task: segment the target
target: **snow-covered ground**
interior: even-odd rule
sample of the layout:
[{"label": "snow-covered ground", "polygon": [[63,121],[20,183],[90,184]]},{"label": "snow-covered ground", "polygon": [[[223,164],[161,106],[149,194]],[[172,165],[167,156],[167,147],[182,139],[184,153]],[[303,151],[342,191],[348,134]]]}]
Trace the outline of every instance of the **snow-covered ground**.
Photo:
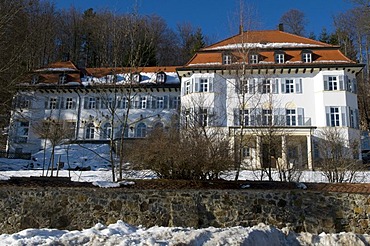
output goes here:
[{"label": "snow-covered ground", "polygon": [[[11,235],[6,234],[0,235],[0,245],[149,245],[157,246],[174,245],[357,245],[370,245],[370,235],[358,235],[346,232],[335,234],[328,234],[322,233],[318,235],[307,233],[296,233],[286,228],[280,229],[262,224],[251,227],[209,228],[198,229],[174,227],[157,227],[145,228],[132,226],[118,220],[117,223],[109,225],[96,224],[94,227],[80,231],[71,231],[52,229],[27,229]],[[70,176],[73,181],[90,182],[102,187],[111,187],[116,185],[111,182],[111,173],[108,159],[109,153],[107,145],[87,145],[83,147],[71,144],[68,148],[60,147],[56,149],[56,162],[64,162],[64,167],[58,171],[58,176]],[[42,160],[50,160],[50,151],[36,153],[33,160],[15,160],[0,158],[0,179],[5,180],[13,176],[32,176],[51,175],[50,171],[41,171],[43,166],[47,169],[49,163]],[[124,179],[153,179],[157,176],[149,170],[142,171],[128,171],[124,173]],[[300,182],[326,182],[324,175],[319,172],[306,172],[301,173]],[[240,174],[240,179],[247,180],[259,179],[258,172],[244,171]],[[368,172],[358,174],[356,181],[370,183]],[[233,178],[233,173],[226,173],[223,178]],[[84,168],[91,169],[90,171],[79,171]],[[56,176],[56,171],[52,174]]]}]

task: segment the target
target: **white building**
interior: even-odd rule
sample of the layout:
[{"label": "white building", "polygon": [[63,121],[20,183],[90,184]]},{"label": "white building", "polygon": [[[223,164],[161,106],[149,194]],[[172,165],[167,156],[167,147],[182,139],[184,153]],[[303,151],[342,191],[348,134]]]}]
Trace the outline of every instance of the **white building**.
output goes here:
[{"label": "white building", "polygon": [[[65,141],[101,142],[107,142],[111,139],[120,139],[124,123],[128,114],[124,137],[133,139],[145,137],[149,131],[155,127],[165,127],[170,125],[172,116],[177,113],[180,105],[180,82],[174,67],[146,67],[133,70],[122,68],[90,68],[81,70],[75,67],[71,61],[55,63],[41,69],[35,70],[18,89],[14,102],[10,126],[8,142],[8,151],[18,153],[34,153],[50,145],[50,139],[64,131]],[[47,135],[47,122],[55,122],[60,125],[55,133],[51,132]]]},{"label": "white building", "polygon": [[[209,129],[217,129],[227,134],[236,151],[239,147],[245,165],[256,168],[278,163],[297,165],[312,169],[319,156],[318,149],[322,130],[333,128],[339,129],[345,140],[360,140],[356,76],[364,66],[345,57],[340,51],[338,47],[276,30],[244,32],[202,49],[184,67],[151,67],[132,70],[125,68],[91,68],[80,70],[70,62],[60,62],[35,71],[25,83],[19,86],[12,113],[8,142],[8,151],[13,152],[33,153],[50,145],[50,140],[45,141],[39,122],[61,121],[64,127],[70,130],[65,138],[69,140],[95,142],[108,141],[109,138],[120,139],[122,135],[122,127],[126,124],[124,136],[128,138],[143,138],[153,127],[165,127],[170,125],[172,116],[178,112],[181,97],[181,117],[185,122],[190,119]],[[268,151],[266,142],[269,134],[278,139],[279,145]],[[360,157],[360,148],[352,154]],[[124,124],[125,115],[128,115],[128,122]]]},{"label": "white building", "polygon": [[[252,167],[263,167],[273,159],[273,167],[280,159],[284,165],[300,163],[305,168],[313,168],[315,159],[319,159],[318,152],[321,130],[333,128],[339,129],[345,140],[360,140],[357,94],[356,75],[364,66],[350,60],[341,53],[338,47],[280,31],[273,31],[256,31],[244,32],[202,49],[184,66],[177,69],[181,80],[181,92],[182,112],[185,122],[188,114],[195,114],[201,125],[225,130],[234,145],[237,139],[244,138],[241,154],[246,165]],[[266,138],[271,134],[276,135],[280,145],[267,152]],[[353,152],[359,158],[360,150]]]}]

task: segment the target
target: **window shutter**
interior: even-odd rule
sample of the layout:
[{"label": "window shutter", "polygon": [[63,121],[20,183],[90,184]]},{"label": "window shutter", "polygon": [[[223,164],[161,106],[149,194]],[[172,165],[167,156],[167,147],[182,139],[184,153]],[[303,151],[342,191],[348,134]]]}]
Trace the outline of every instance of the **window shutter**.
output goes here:
[{"label": "window shutter", "polygon": [[354,127],[357,129],[359,129],[359,123],[360,125],[359,118],[359,110],[357,109],[354,110],[355,114],[355,123]]},{"label": "window shutter", "polygon": [[250,94],[254,94],[255,92],[255,79],[249,79],[248,82],[248,93]]},{"label": "window shutter", "polygon": [[356,78],[353,78],[352,81],[352,91],[353,93],[357,93],[357,82]]},{"label": "window shutter", "polygon": [[304,118],[304,108],[297,108],[298,120],[298,124],[299,126],[303,126],[305,125]]},{"label": "window shutter", "polygon": [[255,110],[255,125],[262,125],[262,109],[258,108],[256,109]]},{"label": "window shutter", "polygon": [[282,79],[281,82],[281,91],[282,93],[286,93],[285,88],[285,79]]},{"label": "window shutter", "polygon": [[339,110],[341,110],[342,126],[348,126],[347,123],[348,122],[347,117],[348,113],[347,115],[347,107],[343,106],[339,107],[342,108]]},{"label": "window shutter", "polygon": [[262,93],[262,81],[263,80],[259,79],[255,82],[257,82],[257,87],[258,93]]},{"label": "window shutter", "polygon": [[99,107],[100,105],[100,101],[104,101],[99,99],[101,98],[97,97],[96,97],[95,101],[96,99],[95,106],[96,104],[96,109],[97,109],[101,108]]},{"label": "window shutter", "polygon": [[49,98],[47,97],[45,97],[45,106],[44,104],[46,110],[47,109],[48,109]]},{"label": "window shutter", "polygon": [[65,106],[64,97],[61,97],[59,98],[60,102],[60,109],[65,109]]},{"label": "window shutter", "polygon": [[116,101],[116,108],[119,109],[121,108],[121,104],[122,98],[117,98]]},{"label": "window shutter", "polygon": [[330,119],[330,107],[328,106],[325,107],[326,117],[326,126],[331,126]]},{"label": "window shutter", "polygon": [[295,79],[295,88],[296,86],[295,90],[296,88],[296,93],[302,93],[302,80],[301,78],[299,79]]},{"label": "window shutter", "polygon": [[234,108],[234,126],[238,126],[240,125],[239,114],[239,108]]},{"label": "window shutter", "polygon": [[342,75],[337,76],[339,77],[339,86],[340,90],[345,90],[346,86],[345,88],[344,80],[344,76]]},{"label": "window shutter", "polygon": [[352,91],[352,88],[351,81],[346,74],[345,76],[344,74],[344,78],[345,90],[346,90],[350,92]]},{"label": "window shutter", "polygon": [[209,82],[209,92],[213,92],[213,78],[209,77],[211,78],[208,78]]},{"label": "window shutter", "polygon": [[324,82],[324,90],[327,91],[328,89],[328,76],[326,75],[323,76]]},{"label": "window shutter", "polygon": [[89,97],[84,97],[84,109],[88,109],[88,105]]},{"label": "window shutter", "polygon": [[243,91],[240,89],[243,88],[243,83],[242,78],[235,80],[235,92],[241,94]]},{"label": "window shutter", "polygon": [[156,109],[157,107],[157,98],[154,96],[152,96],[151,105],[152,103],[151,107],[152,109]]},{"label": "window shutter", "polygon": [[164,107],[162,108],[167,109],[168,107],[168,96],[164,96],[163,99],[164,97]]},{"label": "window shutter", "polygon": [[76,101],[77,100],[73,99],[72,104],[72,109],[76,109]]},{"label": "window shutter", "polygon": [[199,92],[199,80],[200,79],[196,78],[192,80],[194,81],[192,82],[196,82],[194,84],[194,92]]},{"label": "window shutter", "polygon": [[279,93],[278,91],[279,83],[279,79],[272,79],[272,91],[274,94],[278,94]]},{"label": "window shutter", "polygon": [[172,109],[173,108],[173,104],[174,98],[171,96],[169,96],[169,108]]},{"label": "window shutter", "polygon": [[279,119],[279,115],[280,109],[278,108],[274,108],[273,111],[273,125],[280,125]]}]

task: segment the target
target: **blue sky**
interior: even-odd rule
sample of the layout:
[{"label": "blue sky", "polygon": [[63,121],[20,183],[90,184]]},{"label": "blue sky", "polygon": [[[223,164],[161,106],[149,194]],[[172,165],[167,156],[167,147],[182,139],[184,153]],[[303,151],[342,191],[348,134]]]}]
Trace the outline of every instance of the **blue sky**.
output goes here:
[{"label": "blue sky", "polygon": [[[164,18],[170,28],[175,29],[177,24],[187,22],[191,23],[196,27],[200,27],[206,35],[210,37],[214,42],[228,37],[237,33],[238,27],[238,18],[239,0],[190,0],[186,1],[172,0],[138,0],[139,9],[139,13],[143,15],[148,15],[155,14]],[[251,7],[246,8],[252,13],[257,24],[255,29],[264,30],[276,29],[280,18],[287,11],[294,8],[304,12],[307,20],[306,31],[308,35],[312,31],[318,36],[324,26],[330,31],[333,30],[333,16],[354,7],[350,0],[248,0],[243,1]],[[78,9],[83,11],[91,7],[95,10],[104,9],[109,9],[118,13],[124,13],[131,12],[134,4],[136,0],[53,0],[58,8],[68,8],[73,5]]]}]

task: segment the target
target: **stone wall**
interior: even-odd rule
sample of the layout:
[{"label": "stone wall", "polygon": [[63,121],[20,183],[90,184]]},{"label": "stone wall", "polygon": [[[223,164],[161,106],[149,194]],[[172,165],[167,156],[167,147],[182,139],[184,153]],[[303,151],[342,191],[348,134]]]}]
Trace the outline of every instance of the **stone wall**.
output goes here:
[{"label": "stone wall", "polygon": [[369,221],[370,217],[370,196],[365,194],[317,192],[298,190],[143,190],[139,191],[121,188],[75,187],[34,187],[0,186],[0,233],[12,233],[27,228],[41,228],[46,227],[72,230],[77,229],[89,228],[99,222],[105,224],[114,223],[119,219],[134,225],[142,225],[146,227],[157,225],[163,226],[204,227],[213,226],[217,227],[244,226],[252,226],[261,222],[281,228],[287,226],[298,232],[306,231],[315,233],[349,231],[357,233],[370,233]]}]

